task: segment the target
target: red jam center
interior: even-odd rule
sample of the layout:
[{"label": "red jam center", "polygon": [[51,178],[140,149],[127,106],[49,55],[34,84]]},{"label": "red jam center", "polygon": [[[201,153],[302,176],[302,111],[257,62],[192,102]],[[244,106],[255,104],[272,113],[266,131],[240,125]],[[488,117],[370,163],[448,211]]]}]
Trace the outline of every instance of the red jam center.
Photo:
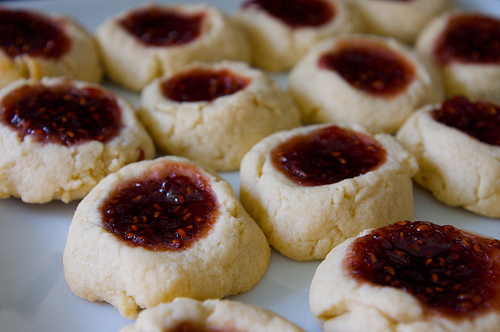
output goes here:
[{"label": "red jam center", "polygon": [[116,98],[111,94],[96,88],[77,88],[71,85],[62,84],[51,86],[45,86],[39,83],[34,85],[24,85],[6,95],[0,102],[0,120],[17,131],[23,137],[29,135],[40,142],[53,143],[65,145],[72,145],[91,140],[97,140],[103,142],[109,141],[117,135],[122,125],[121,114]]},{"label": "red jam center", "polygon": [[293,28],[312,27],[317,27],[328,23],[335,17],[335,8],[333,8],[331,4],[321,0],[248,0],[241,5],[244,8],[256,6],[264,10],[274,17],[280,20]]},{"label": "red jam center", "polygon": [[135,11],[120,21],[120,23],[129,33],[133,35],[143,43],[150,46],[169,46],[185,44],[191,42],[200,36],[205,15],[203,14],[194,14],[190,15],[164,9],[157,7],[151,7],[146,9]]},{"label": "red jam center", "polygon": [[356,240],[353,244],[347,258],[346,263],[351,274],[361,280],[385,286],[390,286],[402,289],[413,294],[426,305],[431,313],[463,317],[466,314],[472,316],[491,310],[500,310],[500,241],[482,237],[465,232],[450,226],[441,226],[428,222],[411,222],[405,221],[375,230],[369,234]]},{"label": "red jam center", "polygon": [[455,16],[450,19],[441,39],[437,43],[434,50],[435,56],[438,62],[444,65],[454,61],[458,61],[483,64],[494,63],[500,63],[500,20],[495,18],[476,14],[460,15]]},{"label": "red jam center", "polygon": [[352,43],[346,42],[345,45],[340,45],[338,50],[331,53],[327,53],[321,56],[318,62],[319,67],[330,70],[335,71],[345,79],[350,85],[373,95],[386,96],[392,96],[403,91],[413,81],[415,74],[414,66],[399,54],[392,50],[380,44],[365,41],[362,43]]},{"label": "red jam center", "polygon": [[273,165],[288,178],[295,183],[304,186],[316,186],[332,184],[346,179],[355,177],[376,169],[385,161],[387,151],[376,141],[367,135],[335,126],[317,130],[305,135],[293,137],[275,148],[271,153]]},{"label": "red jam center", "polygon": [[104,228],[117,236],[128,244],[134,246],[140,246],[152,250],[168,250],[188,248],[198,240],[206,235],[216,220],[217,210],[216,198],[206,181],[197,171],[188,166],[167,164],[157,171],[145,176],[144,179],[129,181],[119,186],[116,192],[100,207],[104,220]]},{"label": "red jam center", "polygon": [[169,79],[164,81],[161,86],[163,95],[168,98],[175,101],[182,102],[212,101],[219,97],[232,94],[244,89],[250,83],[250,79],[238,76],[227,70],[217,70],[193,69],[176,75]]},{"label": "red jam center", "polygon": [[227,328],[217,328],[207,327],[202,324],[196,323],[187,322],[184,322],[180,323],[172,329],[172,332],[236,332],[236,330]]},{"label": "red jam center", "polygon": [[473,102],[462,96],[457,96],[443,102],[442,107],[431,112],[432,117],[437,121],[448,126],[453,127],[466,133],[482,142],[492,145],[500,146],[500,104],[487,101],[479,101]]},{"label": "red jam center", "polygon": [[38,56],[48,58],[59,58],[70,49],[70,40],[63,31],[61,24],[39,14],[20,10],[9,10],[4,8],[0,10],[0,47],[11,57],[25,54],[33,56]]}]

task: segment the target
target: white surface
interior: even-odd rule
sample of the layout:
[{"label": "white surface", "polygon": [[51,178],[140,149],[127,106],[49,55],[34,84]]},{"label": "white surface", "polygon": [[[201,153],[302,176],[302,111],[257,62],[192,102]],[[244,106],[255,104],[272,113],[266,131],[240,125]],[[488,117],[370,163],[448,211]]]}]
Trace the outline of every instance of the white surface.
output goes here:
[{"label": "white surface", "polygon": [[[105,332],[116,331],[133,322],[121,317],[113,307],[105,303],[92,303],[76,297],[65,283],[61,261],[67,233],[77,202],[66,204],[58,202],[42,205],[28,205],[16,199],[0,199],[0,332],[45,331]],[[310,332],[321,331],[309,312],[308,299],[309,284],[319,262],[294,262],[273,251],[269,268],[261,282],[252,291],[230,298],[261,306],[273,310]],[[415,220],[427,220],[442,224],[450,224],[500,239],[500,220],[483,218],[463,210],[446,207],[423,190],[415,188]],[[54,0],[56,1],[10,2],[16,6],[25,6],[41,9],[47,12],[58,12],[71,15],[92,31],[107,17],[125,8],[145,2],[138,0],[113,0],[109,1],[84,0],[76,1]],[[458,5],[468,9],[476,9],[500,15],[500,0],[460,0]],[[233,0],[213,0],[208,2],[232,13],[241,1]],[[237,193],[239,189],[237,172],[222,175],[230,181]],[[130,98],[136,95],[126,93]]]}]

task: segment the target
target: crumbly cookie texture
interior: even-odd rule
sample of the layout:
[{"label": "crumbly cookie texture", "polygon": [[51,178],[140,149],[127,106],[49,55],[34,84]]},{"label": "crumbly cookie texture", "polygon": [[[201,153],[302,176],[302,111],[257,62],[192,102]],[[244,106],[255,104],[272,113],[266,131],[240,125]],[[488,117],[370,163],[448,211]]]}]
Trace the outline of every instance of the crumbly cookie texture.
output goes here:
[{"label": "crumbly cookie texture", "polygon": [[[311,313],[318,321],[323,331],[328,332],[344,332],[359,331],[382,332],[418,332],[422,331],[445,332],[464,332],[471,331],[492,332],[497,331],[500,323],[500,316],[497,311],[485,314],[470,320],[451,319],[444,316],[431,317],[417,298],[409,293],[397,288],[380,286],[367,282],[359,282],[346,272],[345,265],[346,256],[356,237],[346,240],[331,251],[326,258],[318,267],[311,283],[309,298]],[[361,237],[367,234],[372,230],[366,230],[358,236]]]},{"label": "crumbly cookie texture", "polygon": [[[142,159],[149,159],[154,157],[155,149],[153,141],[147,132],[137,119],[135,111],[129,102],[117,96],[117,102],[120,109],[122,120],[122,127],[118,135],[108,142],[93,140],[83,143],[69,146],[56,143],[41,143],[29,135],[22,137],[14,130],[4,123],[0,123],[0,180],[0,198],[17,197],[28,203],[44,203],[54,200],[60,200],[64,202],[82,198],[103,178],[110,173],[117,171],[126,164]],[[102,88],[89,83],[61,78],[44,78],[40,81],[21,79],[0,90],[0,101],[12,91],[25,85],[35,85],[41,82],[44,86],[50,86],[66,84],[79,88],[91,87]]]},{"label": "crumbly cookie texture", "polygon": [[197,172],[205,179],[216,197],[219,215],[208,234],[189,247],[182,250],[150,250],[140,246],[132,246],[125,243],[115,235],[103,228],[103,216],[99,208],[120,183],[132,179],[141,179],[146,173],[159,172],[172,163],[191,168],[196,166],[187,159],[171,156],[149,161],[138,162],[127,166],[103,179],[78,205],[69,230],[63,261],[66,281],[75,294],[90,301],[105,301],[117,308],[122,316],[135,319],[138,307],[149,308],[164,302],[168,302],[178,297],[188,297],[199,300],[220,298],[250,290],[261,278],[268,266],[270,254],[270,247],[263,233],[237,200],[229,183],[221,178],[214,172],[200,168]]},{"label": "crumbly cookie texture", "polygon": [[390,1],[384,0],[380,1],[364,0],[346,0],[352,3],[360,15],[368,33],[392,37],[407,43],[412,44],[418,35],[428,22],[443,12],[452,8],[453,0],[423,0],[401,1]]},{"label": "crumbly cookie texture", "polygon": [[[168,6],[162,6],[150,4],[142,7],[133,8],[111,17],[97,28],[96,35],[107,74],[111,80],[132,90],[139,91],[155,78],[168,74],[193,61],[215,62],[223,59],[250,62],[252,54],[250,43],[244,31],[232,21],[230,17],[215,7],[199,4],[180,4]],[[167,47],[152,46],[146,45],[130,34],[120,25],[119,21],[136,11],[151,7],[151,6],[181,14],[205,14],[200,36],[194,40],[188,43]]]},{"label": "crumbly cookie texture", "polygon": [[[182,68],[171,75],[156,79],[144,89],[141,95],[141,106],[139,112],[142,121],[150,132],[159,148],[169,153],[189,158],[219,171],[237,170],[244,155],[253,145],[266,136],[275,132],[300,126],[300,114],[291,97],[268,75],[241,62],[222,61],[214,64],[195,63]],[[247,78],[250,82],[244,89],[232,94],[216,98],[212,101],[186,102],[178,102],[165,97],[161,90],[162,82],[177,74],[185,72],[193,69],[226,70],[240,77]]]},{"label": "crumbly cookie texture", "polygon": [[[473,98],[489,98],[500,99],[500,65],[498,62],[488,63],[479,63],[465,62],[461,61],[452,61],[444,65],[442,65],[436,62],[442,73],[444,85],[446,92],[449,97],[456,95],[464,95]],[[431,21],[420,33],[415,44],[416,51],[434,60],[434,54],[435,46],[438,40],[443,37],[443,34],[448,25],[450,20],[456,17],[479,14],[472,12],[466,12],[456,9],[442,14]]]},{"label": "crumbly cookie texture", "polygon": [[12,82],[22,78],[30,78],[39,80],[44,76],[55,77],[63,76],[84,81],[95,83],[99,83],[102,78],[102,71],[99,55],[95,41],[92,35],[76,22],[65,16],[53,14],[53,15],[35,12],[48,18],[47,19],[56,21],[63,27],[63,31],[70,40],[70,47],[68,52],[57,59],[34,56],[27,54],[18,55],[13,58],[0,48],[0,88],[5,86]]},{"label": "crumbly cookie texture", "polygon": [[[290,92],[301,112],[303,123],[323,123],[327,122],[358,123],[376,132],[393,133],[399,128],[411,113],[425,104],[439,102],[444,99],[444,92],[440,72],[431,61],[419,55],[402,43],[393,38],[375,36],[371,35],[349,34],[335,37],[322,42],[314,48],[294,67],[289,76],[288,81]],[[399,54],[404,59],[414,68],[414,76],[411,82],[401,91],[392,96],[382,96],[371,94],[352,85],[336,71],[318,67],[318,62],[321,56],[327,53],[334,52],[340,48],[346,43],[362,43],[364,42],[377,45]]]},{"label": "crumbly cookie texture", "polygon": [[411,116],[398,132],[396,137],[407,150],[417,158],[419,165],[419,171],[414,177],[415,181],[432,192],[436,198],[450,206],[459,206],[479,214],[492,217],[500,217],[500,187],[497,181],[500,177],[500,147],[484,143],[457,129],[444,125],[433,119],[430,112],[439,105],[427,105]]},{"label": "crumbly cookie texture", "polygon": [[175,331],[181,326],[197,328],[204,330],[219,330],[241,332],[245,331],[294,332],[304,332],[304,330],[280,316],[270,311],[256,306],[229,300],[206,300],[202,302],[187,298],[176,298],[173,302],[160,304],[153,308],[147,309],[140,313],[134,324],[121,330],[121,332],[145,332],[168,331]]},{"label": "crumbly cookie texture", "polygon": [[[261,227],[272,246],[287,257],[301,261],[319,259],[323,259],[331,249],[346,239],[356,235],[364,229],[383,226],[399,219],[413,219],[413,197],[411,176],[415,174],[418,167],[415,159],[401,147],[393,137],[387,134],[378,134],[373,137],[387,150],[387,159],[379,168],[359,176],[328,185],[306,187],[297,185],[287,178],[273,166],[270,153],[276,146],[297,135],[305,134],[328,125],[313,125],[274,134],[256,144],[245,156],[242,162],[240,172],[240,196],[242,204]],[[363,128],[357,125],[343,126],[370,135]]]},{"label": "crumbly cookie texture", "polygon": [[334,18],[329,22],[323,25],[315,27],[308,27],[292,28],[278,19],[272,16],[266,12],[253,6],[246,8],[241,8],[235,13],[234,18],[245,30],[250,39],[253,49],[253,65],[265,70],[275,72],[283,71],[291,69],[309,50],[314,44],[322,40],[337,34],[355,32],[364,32],[364,27],[356,11],[343,1],[335,0],[326,0],[327,3],[333,6],[335,13]]}]

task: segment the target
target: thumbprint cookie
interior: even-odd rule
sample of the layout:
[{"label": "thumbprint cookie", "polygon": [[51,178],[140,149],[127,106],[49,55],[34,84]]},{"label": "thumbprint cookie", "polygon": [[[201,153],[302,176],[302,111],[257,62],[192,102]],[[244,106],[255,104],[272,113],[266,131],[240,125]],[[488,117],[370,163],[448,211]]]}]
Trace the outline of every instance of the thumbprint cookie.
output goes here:
[{"label": "thumbprint cookie", "polygon": [[368,33],[392,37],[409,44],[413,43],[425,25],[435,17],[452,8],[453,0],[347,0],[355,5],[353,6],[359,13]]},{"label": "thumbprint cookie", "polygon": [[327,122],[358,123],[376,132],[394,133],[411,113],[421,106],[433,102],[439,102],[445,98],[439,71],[435,66],[402,43],[393,38],[365,35],[341,35],[325,41],[316,47],[297,64],[291,72],[288,80],[290,91],[302,113],[302,120],[307,123],[323,123]]},{"label": "thumbprint cookie", "polygon": [[147,160],[130,164],[103,179],[79,204],[72,220],[63,257],[65,278],[72,291],[78,296],[91,301],[105,301],[117,308],[122,316],[135,319],[138,307],[149,308],[182,296],[200,300],[220,298],[250,290],[261,278],[269,265],[270,247],[262,231],[237,200],[230,184],[212,171],[200,167],[187,159],[167,155],[154,160]]},{"label": "thumbprint cookie", "polygon": [[306,126],[274,134],[257,143],[244,157],[240,171],[240,197],[243,205],[265,233],[271,245],[285,256],[297,260],[323,259],[331,249],[349,237],[355,236],[365,229],[383,226],[399,220],[413,218],[413,196],[411,176],[417,172],[417,162],[390,134],[378,134],[374,136],[358,125],[346,126],[328,124]]},{"label": "thumbprint cookie", "polygon": [[416,221],[400,221],[385,227],[368,230],[353,238],[347,240],[332,250],[316,270],[310,286],[310,306],[311,312],[325,332],[359,331],[386,332],[404,331],[409,332],[431,331],[448,332],[496,332],[500,324],[500,241],[462,230],[449,225],[441,226],[430,222]]},{"label": "thumbprint cookie", "polygon": [[262,69],[275,72],[288,70],[294,66],[307,52],[314,44],[323,39],[341,33],[360,32],[364,30],[356,11],[352,10],[347,4],[339,0],[246,0],[240,7],[234,16],[237,22],[243,26],[251,41],[253,48],[253,64]]},{"label": "thumbprint cookie", "polygon": [[251,48],[250,43],[244,31],[234,23],[230,17],[215,7],[199,4],[180,4],[170,5],[149,4],[132,8],[110,17],[97,28],[96,37],[99,44],[106,72],[111,80],[132,90],[139,91],[155,78],[171,72],[193,61],[216,62],[224,59],[248,62],[251,60]]},{"label": "thumbprint cookie", "polygon": [[55,14],[48,14],[32,10],[11,8],[0,6],[0,88],[20,78],[27,78],[40,79],[45,76],[63,76],[75,79],[97,83],[102,79],[102,72],[97,48],[92,35],[76,22],[64,16]]},{"label": "thumbprint cookie", "polygon": [[141,98],[140,117],[154,138],[158,147],[168,153],[185,157],[197,161],[218,171],[230,171],[238,169],[244,154],[257,142],[271,133],[300,126],[300,113],[289,94],[281,88],[277,82],[260,70],[252,68],[241,62],[222,61],[214,64],[193,63],[169,75],[155,80],[142,90]]},{"label": "thumbprint cookie", "polygon": [[240,302],[228,300],[206,300],[202,302],[187,298],[177,298],[169,303],[163,303],[153,308],[147,309],[140,313],[137,319],[133,325],[125,327],[121,332],[146,332],[169,331],[220,331],[243,332],[251,331],[268,332],[305,332],[304,330],[273,312],[256,306]]},{"label": "thumbprint cookie", "polygon": [[426,106],[411,116],[398,132],[396,137],[406,149],[416,157],[420,166],[419,171],[414,177],[415,181],[432,192],[437,199],[451,206],[460,206],[470,211],[483,215],[493,217],[500,217],[500,158],[500,102],[483,99],[474,100],[461,96],[455,96],[439,104]]},{"label": "thumbprint cookie", "polygon": [[449,98],[455,95],[465,95],[472,98],[491,98],[500,99],[500,18],[486,14],[475,12],[464,12],[456,10],[441,15],[429,23],[419,36],[415,46],[418,51],[433,59],[442,71],[445,88]]},{"label": "thumbprint cookie", "polygon": [[153,141],[136,117],[135,111],[130,103],[112,92],[97,85],[65,78],[42,78],[42,80],[26,79],[17,80],[0,90],[0,198],[19,197],[24,201],[31,203],[45,203],[55,199],[66,202],[84,197],[92,187],[108,174],[116,171],[126,164],[140,160],[154,157],[155,151]]}]

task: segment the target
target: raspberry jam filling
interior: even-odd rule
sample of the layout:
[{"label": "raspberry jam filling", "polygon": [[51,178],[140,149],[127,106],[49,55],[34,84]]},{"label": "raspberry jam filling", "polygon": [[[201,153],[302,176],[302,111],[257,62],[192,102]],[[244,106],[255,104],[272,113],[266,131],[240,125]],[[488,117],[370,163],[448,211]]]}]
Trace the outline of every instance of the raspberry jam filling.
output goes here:
[{"label": "raspberry jam filling", "polygon": [[0,120],[15,130],[23,137],[28,135],[43,143],[56,143],[69,146],[92,140],[107,142],[117,135],[122,125],[121,118],[121,113],[116,99],[112,94],[93,87],[77,88],[69,84],[63,84],[48,86],[38,83],[34,85],[24,85],[7,94],[0,102]]},{"label": "raspberry jam filling", "polygon": [[199,323],[189,322],[181,322],[170,331],[175,332],[237,332],[238,330],[231,328],[223,327],[225,328],[220,328],[208,327],[203,324]]},{"label": "raspberry jam filling", "polygon": [[100,210],[104,220],[103,227],[131,246],[140,246],[150,250],[181,250],[189,247],[208,234],[216,220],[218,213],[216,198],[207,181],[198,171],[189,165],[175,164],[165,164],[150,172],[142,178],[128,181],[120,185],[117,189],[101,206]]},{"label": "raspberry jam filling", "polygon": [[376,169],[386,161],[386,151],[377,141],[367,135],[335,126],[330,126],[307,134],[294,137],[277,146],[271,153],[272,162],[275,168],[296,184],[304,186],[316,186],[332,184],[346,179],[355,177]]},{"label": "raspberry jam filling", "polygon": [[243,3],[242,8],[256,6],[264,10],[272,16],[280,20],[292,28],[317,27],[324,25],[333,20],[335,16],[335,9],[331,4],[321,0],[275,0],[271,1],[267,0],[248,0]]},{"label": "raspberry jam filling", "polygon": [[458,15],[451,18],[441,38],[436,43],[434,51],[434,56],[439,63],[443,65],[456,61],[469,63],[488,64],[500,63],[500,20],[496,18],[478,14],[470,14],[466,15]]},{"label": "raspberry jam filling", "polygon": [[350,274],[360,281],[368,281],[379,285],[399,288],[416,296],[428,309],[430,313],[461,317],[478,315],[486,311],[500,309],[500,241],[465,232],[449,225],[441,226],[428,222],[414,222],[404,221],[377,229],[362,237],[356,239],[348,253],[345,263]]},{"label": "raspberry jam filling", "polygon": [[250,79],[236,75],[230,71],[224,69],[220,70],[200,69],[186,71],[178,74],[162,82],[161,86],[162,94],[167,98],[179,102],[212,101],[219,97],[233,94],[245,88],[250,83]]},{"label": "raspberry jam filling", "polygon": [[335,71],[352,86],[373,95],[387,97],[391,97],[405,90],[410,83],[414,80],[415,74],[415,67],[401,55],[381,44],[367,41],[362,42],[346,42],[340,45],[338,50],[322,55],[318,61],[319,68]]},{"label": "raspberry jam filling", "polygon": [[39,14],[21,10],[10,10],[4,8],[0,10],[0,47],[11,57],[15,57],[19,55],[24,55],[37,56],[47,58],[59,58],[69,50],[71,44],[69,39],[63,31],[62,24],[54,20],[45,17]]},{"label": "raspberry jam filling", "polygon": [[488,101],[476,101],[474,102],[463,96],[456,96],[442,103],[441,108],[432,111],[431,116],[437,121],[448,126],[453,127],[475,138],[484,143],[492,145],[500,146],[500,104]]},{"label": "raspberry jam filling", "polygon": [[120,25],[144,44],[150,46],[170,46],[187,44],[193,41],[201,35],[205,14],[187,14],[168,10],[154,6],[144,9],[136,11],[119,21]]}]

